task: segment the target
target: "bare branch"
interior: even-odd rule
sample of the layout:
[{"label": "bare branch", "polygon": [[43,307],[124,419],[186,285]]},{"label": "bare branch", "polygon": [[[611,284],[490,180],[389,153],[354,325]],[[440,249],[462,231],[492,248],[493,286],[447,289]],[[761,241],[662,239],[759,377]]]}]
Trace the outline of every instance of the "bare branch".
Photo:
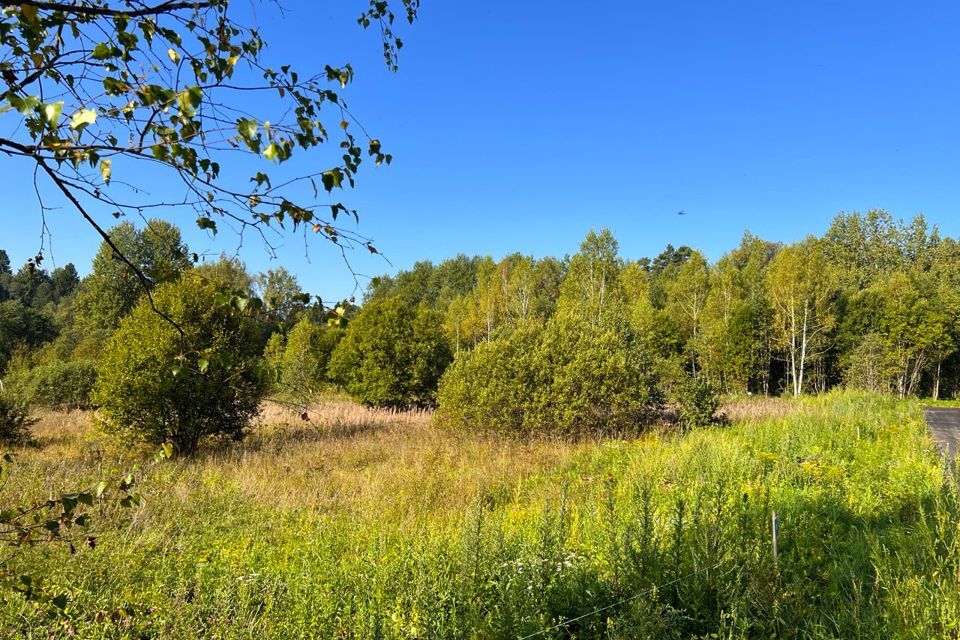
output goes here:
[{"label": "bare branch", "polygon": [[186,1],[172,0],[152,6],[148,6],[138,9],[119,9],[107,7],[59,2],[48,2],[41,0],[0,0],[0,7],[6,8],[11,7],[29,6],[46,11],[59,11],[70,14],[85,16],[129,17],[129,18],[159,15],[176,11],[190,9],[199,10],[224,4],[224,0],[202,0]]}]

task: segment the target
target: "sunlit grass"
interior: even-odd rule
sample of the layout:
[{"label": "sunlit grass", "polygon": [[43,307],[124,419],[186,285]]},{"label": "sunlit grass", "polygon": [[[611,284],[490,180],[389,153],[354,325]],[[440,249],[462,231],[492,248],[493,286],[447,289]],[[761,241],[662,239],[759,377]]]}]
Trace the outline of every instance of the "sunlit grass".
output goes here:
[{"label": "sunlit grass", "polygon": [[[542,637],[720,637],[917,638],[950,637],[959,623],[956,495],[923,427],[918,403],[839,393],[802,401],[745,401],[728,409],[734,424],[676,436],[666,431],[634,440],[569,443],[539,439],[523,441],[453,432],[434,424],[430,414],[375,411],[334,400],[312,409],[307,422],[294,410],[269,404],[252,435],[243,443],[209,447],[196,459],[144,465],[140,490],[146,502],[133,513],[105,513],[98,522],[99,546],[71,557],[63,546],[29,550],[12,562],[47,578],[49,587],[67,590],[73,597],[65,620],[46,620],[15,597],[4,604],[6,631],[47,638],[50,628],[82,637],[365,638],[518,638],[612,604],[612,608]],[[95,434],[85,414],[45,414],[36,429],[40,447],[20,452],[21,467],[3,494],[3,501],[25,500],[126,468],[137,460]],[[770,517],[775,510],[781,521],[778,565],[772,559]],[[617,602],[652,589],[648,595],[623,604]]]}]

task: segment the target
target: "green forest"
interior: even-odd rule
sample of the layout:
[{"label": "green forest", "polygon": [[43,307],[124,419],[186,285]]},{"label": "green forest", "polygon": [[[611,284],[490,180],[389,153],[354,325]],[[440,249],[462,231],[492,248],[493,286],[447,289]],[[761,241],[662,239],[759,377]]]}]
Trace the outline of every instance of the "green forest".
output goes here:
[{"label": "green forest", "polygon": [[[438,408],[440,419],[463,428],[527,434],[537,432],[568,437],[634,431],[666,418],[694,427],[714,420],[720,397],[817,394],[840,386],[908,397],[952,398],[960,387],[960,247],[919,216],[905,223],[882,211],[839,214],[825,234],[786,246],[745,233],[740,245],[713,262],[693,248],[668,246],[657,257],[625,258],[609,230],[589,233],[572,256],[535,258],[516,253],[502,258],[460,256],[372,279],[360,306],[347,301],[329,306],[304,291],[284,268],[251,275],[237,258],[195,263],[176,226],[154,219],[141,230],[126,222],[110,231],[114,241],[151,280],[150,292],[105,243],[81,281],[73,264],[49,272],[30,262],[13,273],[4,253],[0,262],[0,359],[8,392],[30,405],[49,409],[100,408],[103,421],[160,445],[169,441],[191,452],[206,435],[242,435],[263,394],[272,393],[296,403],[325,390],[341,390],[360,403],[373,407]],[[202,427],[171,424],[148,414],[167,393],[197,408],[213,395],[212,387],[229,396],[207,408],[215,416],[237,415]],[[182,335],[180,327],[198,313],[214,326]]]}]

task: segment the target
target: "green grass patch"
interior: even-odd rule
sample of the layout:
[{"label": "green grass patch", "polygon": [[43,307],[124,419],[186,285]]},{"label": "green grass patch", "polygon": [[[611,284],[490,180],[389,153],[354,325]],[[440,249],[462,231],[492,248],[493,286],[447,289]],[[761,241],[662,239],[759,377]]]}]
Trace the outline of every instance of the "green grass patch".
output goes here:
[{"label": "green grass patch", "polygon": [[[927,436],[919,404],[854,393],[835,393],[799,402],[791,410],[674,437],[664,436],[576,445],[515,443],[444,433],[432,425],[396,427],[395,431],[345,436],[354,440],[247,445],[243,455],[170,463],[150,471],[140,487],[146,503],[133,513],[107,514],[98,522],[99,546],[72,556],[62,545],[27,549],[10,566],[43,576],[48,588],[66,590],[72,597],[65,616],[50,619],[16,596],[4,598],[0,630],[34,638],[73,634],[85,638],[518,638],[538,632],[542,638],[952,638],[960,629],[957,490]],[[57,483],[78,480],[84,466],[51,459],[43,450],[29,456],[3,493],[4,502],[36,495],[52,472],[60,473]],[[269,455],[274,477],[250,478],[243,469],[260,464]],[[780,520],[779,557],[775,565],[771,545],[771,513]],[[304,464],[318,466],[314,475],[279,471]],[[267,500],[271,485],[282,499]]]}]

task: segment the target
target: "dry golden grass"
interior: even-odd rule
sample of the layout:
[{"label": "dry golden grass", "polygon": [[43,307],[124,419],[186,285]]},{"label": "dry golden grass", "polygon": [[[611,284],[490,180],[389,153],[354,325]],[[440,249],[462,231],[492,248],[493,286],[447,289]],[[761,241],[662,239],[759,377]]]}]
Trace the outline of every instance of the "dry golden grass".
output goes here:
[{"label": "dry golden grass", "polygon": [[[168,462],[165,481],[154,488],[175,498],[184,498],[200,484],[221,483],[240,492],[247,498],[266,507],[319,513],[345,513],[366,518],[386,517],[410,521],[461,513],[479,499],[506,502],[530,488],[531,479],[570,462],[597,445],[588,441],[576,443],[540,438],[524,441],[494,435],[448,430],[436,422],[431,411],[395,411],[369,408],[334,398],[310,407],[305,421],[299,409],[268,401],[245,442],[209,446],[193,459]],[[99,433],[93,425],[93,414],[83,412],[41,412],[33,429],[37,445],[20,451],[18,456],[31,470],[27,484],[36,497],[76,488],[80,483],[133,467],[149,450],[130,451]],[[727,402],[723,412],[734,422],[759,422],[762,418],[786,416],[798,410],[798,403],[779,398],[753,398]],[[21,475],[20,491],[27,488]]]},{"label": "dry golden grass", "polygon": [[[330,401],[309,408],[309,420],[302,419],[300,410],[267,402],[246,441],[207,447],[195,459],[174,461],[176,481],[163,487],[173,497],[184,497],[199,483],[223,483],[266,507],[324,513],[346,512],[361,517],[387,516],[404,520],[430,519],[443,513],[460,513],[481,498],[499,501],[512,499],[534,475],[568,462],[593,445],[541,439],[525,442],[502,437],[449,431],[434,422],[432,412],[376,410],[343,401]],[[45,492],[71,486],[92,468],[119,470],[132,464],[136,458],[97,432],[90,413],[65,413],[43,412],[34,430],[38,446],[21,451],[20,458],[31,463]]]},{"label": "dry golden grass", "polygon": [[722,413],[732,422],[758,422],[767,418],[782,418],[796,413],[802,407],[798,402],[790,398],[756,396],[748,398],[739,398],[728,401],[722,406]]},{"label": "dry golden grass", "polygon": [[253,498],[281,508],[307,507],[321,511],[347,510],[362,515],[390,514],[408,518],[429,517],[437,511],[460,511],[481,497],[510,491],[532,475],[573,458],[581,447],[556,441],[519,442],[511,439],[451,432],[438,426],[427,411],[400,412],[370,409],[346,402],[334,402],[311,408],[309,421],[302,421],[299,412],[268,403],[253,435],[242,444],[211,451],[194,463],[201,473],[223,475]]}]

